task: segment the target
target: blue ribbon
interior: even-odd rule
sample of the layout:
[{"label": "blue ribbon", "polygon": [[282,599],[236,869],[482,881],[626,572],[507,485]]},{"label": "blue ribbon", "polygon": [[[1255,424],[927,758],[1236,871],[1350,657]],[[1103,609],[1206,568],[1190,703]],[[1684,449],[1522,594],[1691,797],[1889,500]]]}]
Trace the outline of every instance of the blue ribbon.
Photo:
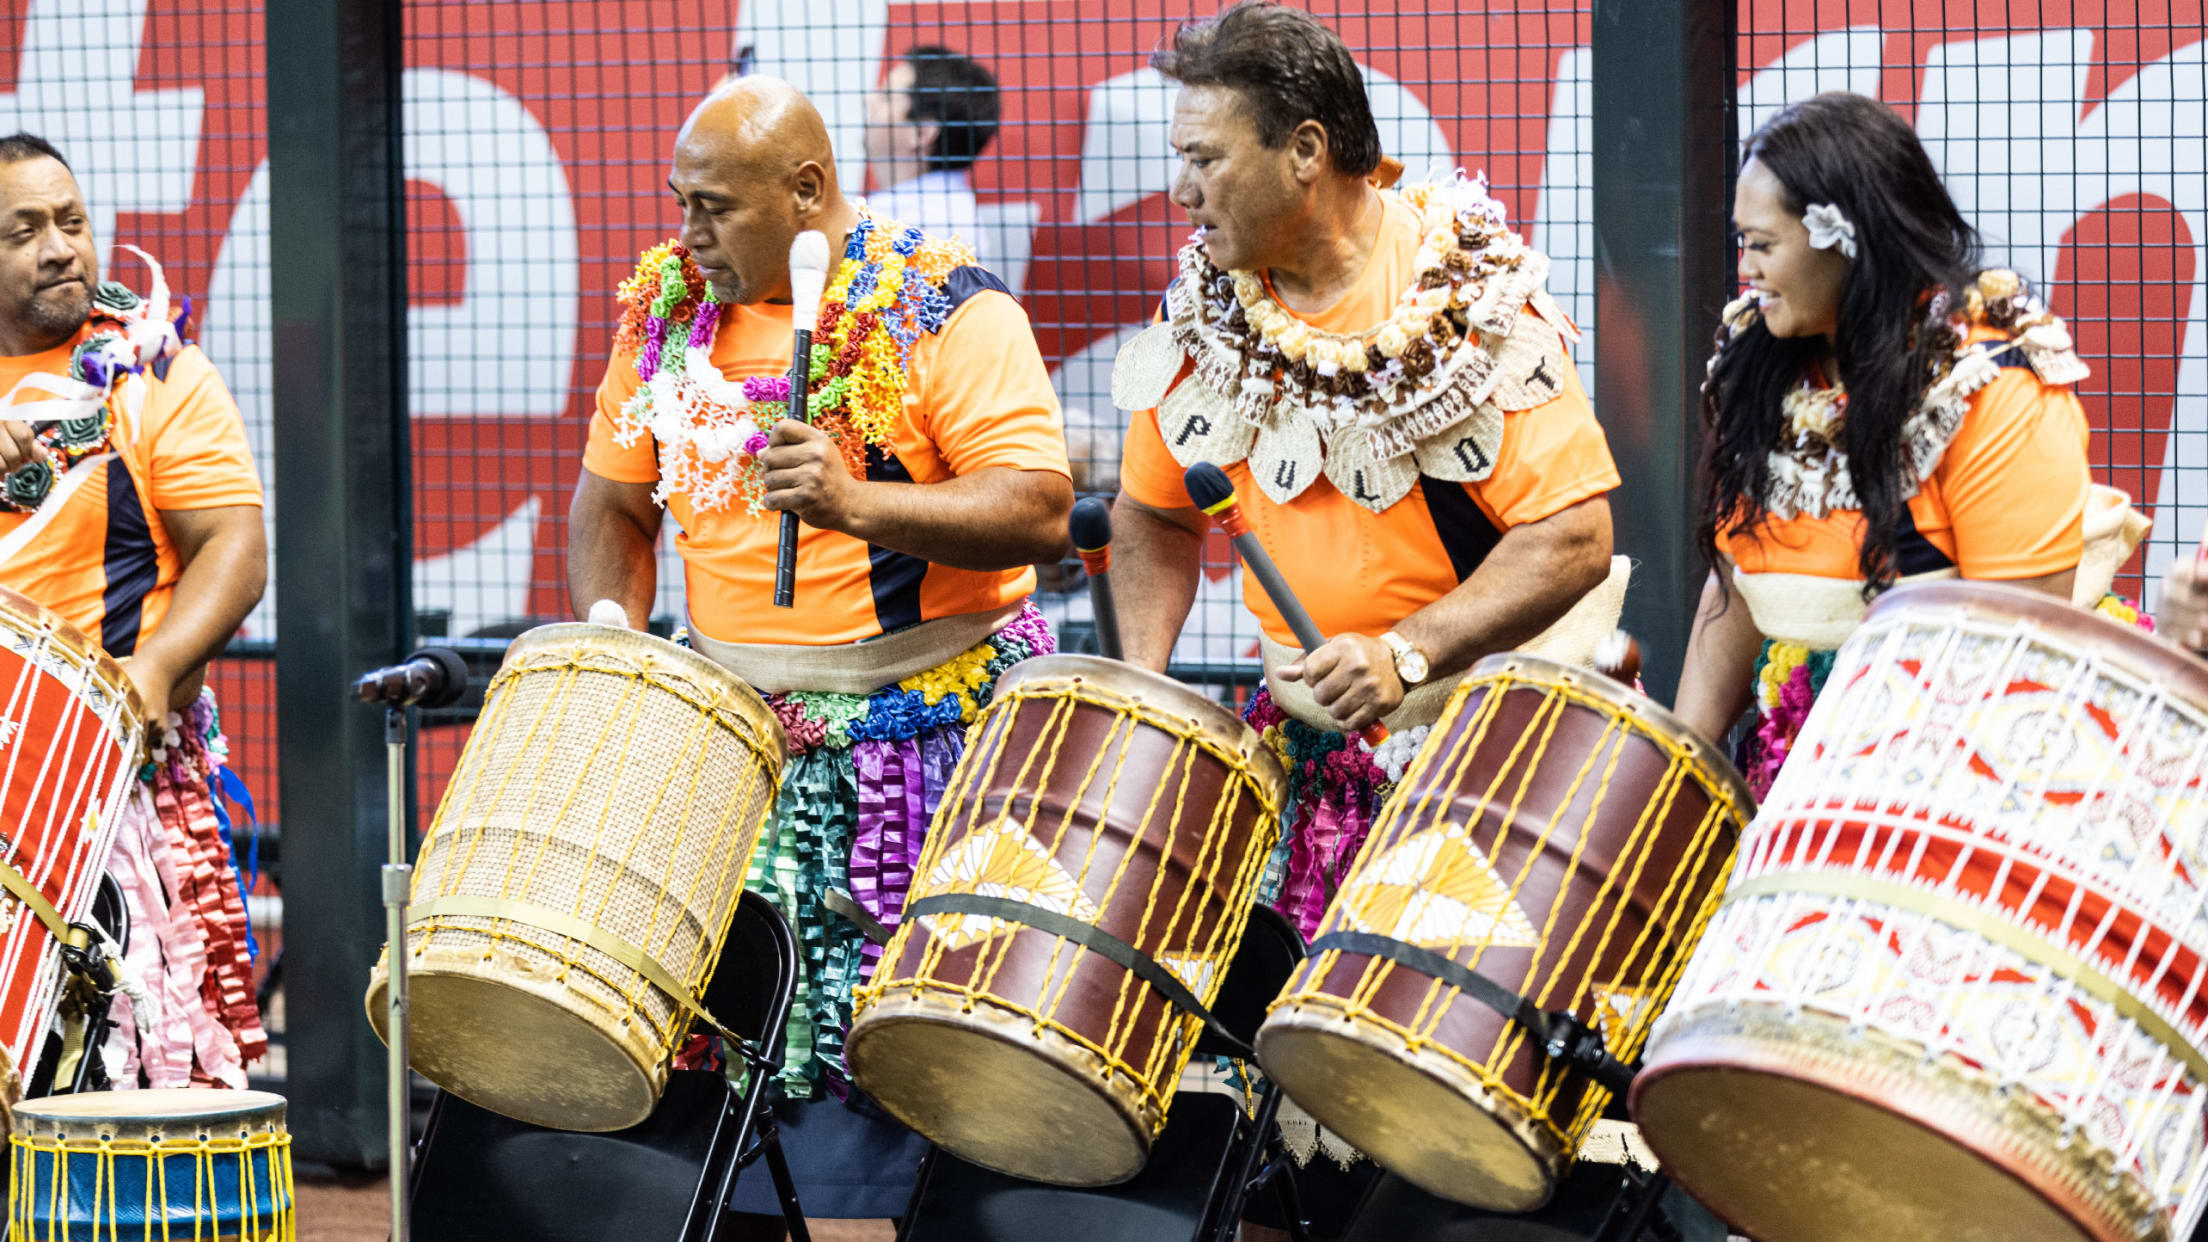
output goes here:
[{"label": "blue ribbon", "polygon": [[[217,764],[209,780],[209,789],[222,840],[229,851],[240,888],[241,902],[248,911],[245,933],[249,961],[257,961],[258,947],[251,926],[250,911],[251,895],[259,877],[260,837],[254,803],[249,789],[227,764]],[[250,836],[246,857],[241,860],[232,831],[233,822],[225,808],[225,797],[241,806],[245,815]]]}]

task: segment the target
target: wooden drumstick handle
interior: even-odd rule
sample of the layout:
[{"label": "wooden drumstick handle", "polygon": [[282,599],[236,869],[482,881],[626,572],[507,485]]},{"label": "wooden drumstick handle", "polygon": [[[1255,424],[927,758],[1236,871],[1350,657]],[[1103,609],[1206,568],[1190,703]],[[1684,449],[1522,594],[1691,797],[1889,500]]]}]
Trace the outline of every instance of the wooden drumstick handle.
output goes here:
[{"label": "wooden drumstick handle", "polygon": [[[1199,463],[1187,469],[1183,480],[1193,502],[1227,534],[1307,656],[1325,643],[1325,639],[1243,517],[1235,491],[1221,469],[1209,463]],[[1359,734],[1370,744],[1378,747],[1390,734],[1384,725],[1376,721]]]}]

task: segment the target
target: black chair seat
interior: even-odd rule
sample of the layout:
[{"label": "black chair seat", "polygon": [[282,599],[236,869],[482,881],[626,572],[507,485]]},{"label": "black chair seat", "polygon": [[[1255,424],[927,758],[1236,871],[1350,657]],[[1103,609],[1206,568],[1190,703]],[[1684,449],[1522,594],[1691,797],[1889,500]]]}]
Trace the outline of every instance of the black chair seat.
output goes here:
[{"label": "black chair seat", "polygon": [[[582,1133],[542,1128],[513,1120],[440,1091],[416,1150],[410,1198],[417,1242],[501,1242],[524,1238],[537,1242],[711,1242],[728,1219],[721,1208],[740,1164],[760,1149],[750,1141],[760,1125],[765,1084],[756,1073],[741,1094],[719,1071],[675,1071],[651,1116],[635,1127],[611,1133]],[[788,925],[765,897],[743,893],[705,999],[706,1007],[776,1057],[795,981],[796,947]]]},{"label": "black chair seat", "polygon": [[1227,1171],[1222,1163],[1235,1147],[1237,1109],[1234,1100],[1216,1094],[1188,1094],[1178,1098],[1143,1170],[1128,1182],[1100,1189],[1071,1189],[1026,1181],[976,1166],[937,1150],[925,1168],[914,1223],[904,1235],[906,1242],[976,1242],[983,1239],[1120,1239],[1193,1238],[1206,1221],[1206,1209]]},{"label": "black chair seat", "polygon": [[[1625,1186],[1626,1172],[1622,1167],[1581,1162],[1567,1176],[1549,1205],[1535,1212],[1515,1214],[1483,1210],[1440,1199],[1391,1174],[1380,1178],[1341,1242],[1585,1242],[1596,1237],[1611,1206]],[[1662,1207],[1642,1238],[1667,1242],[1724,1242],[1729,1234],[1723,1223],[1674,1185],[1665,1192]]]},{"label": "black chair seat", "polygon": [[[1272,1117],[1278,1101],[1267,1092],[1254,1120],[1243,1115],[1238,1099],[1214,1093],[1185,1093],[1176,1098],[1144,1169],[1129,1181],[1108,1187],[1070,1188],[1030,1182],[972,1165],[938,1148],[930,1149],[899,1236],[899,1242],[1157,1242],[1184,1237],[1200,1242],[1233,1237],[1246,1195],[1257,1181],[1264,1149],[1275,1133]],[[1300,936],[1282,916],[1262,907],[1253,911],[1242,943],[1223,981],[1212,1013],[1234,1038],[1247,1044],[1304,952]],[[1235,1044],[1208,1029],[1196,1042],[1197,1058],[1234,1054]]]}]

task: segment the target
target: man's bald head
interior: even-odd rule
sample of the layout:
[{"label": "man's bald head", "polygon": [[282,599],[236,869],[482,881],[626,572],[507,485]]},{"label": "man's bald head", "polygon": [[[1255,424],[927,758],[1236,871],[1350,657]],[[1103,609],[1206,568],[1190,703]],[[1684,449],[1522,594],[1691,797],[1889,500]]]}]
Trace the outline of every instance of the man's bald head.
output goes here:
[{"label": "man's bald head", "polygon": [[838,187],[832,147],[824,121],[809,100],[787,81],[755,74],[724,83],[695,108],[677,135],[669,184],[683,210],[683,238],[723,301],[753,303],[788,296],[787,250],[798,232],[817,227],[837,237],[849,212]]},{"label": "man's bald head", "polygon": [[676,136],[678,160],[686,147],[695,149],[700,159],[726,159],[794,165],[808,161],[821,165],[833,184],[835,177],[832,145],[823,118],[805,95],[783,79],[757,75],[731,79],[699,103]]}]

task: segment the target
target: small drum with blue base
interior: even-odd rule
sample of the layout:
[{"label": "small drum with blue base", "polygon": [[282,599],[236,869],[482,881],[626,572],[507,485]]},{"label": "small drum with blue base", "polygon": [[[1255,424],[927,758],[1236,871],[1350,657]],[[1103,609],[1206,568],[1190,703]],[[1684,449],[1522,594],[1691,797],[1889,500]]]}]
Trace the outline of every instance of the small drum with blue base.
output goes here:
[{"label": "small drum with blue base", "polygon": [[246,1240],[250,1242],[293,1242],[297,1234],[284,1098],[264,1092],[208,1089],[178,1089],[86,1093],[27,1100],[14,1106],[8,1237],[29,1242],[103,1242],[144,1239]]}]

